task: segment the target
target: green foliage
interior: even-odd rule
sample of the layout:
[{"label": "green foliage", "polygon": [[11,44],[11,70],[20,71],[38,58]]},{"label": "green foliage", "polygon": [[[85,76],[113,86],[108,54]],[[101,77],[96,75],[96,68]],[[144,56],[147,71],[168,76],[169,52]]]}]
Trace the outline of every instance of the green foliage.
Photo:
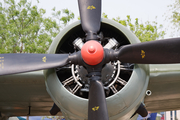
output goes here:
[{"label": "green foliage", "polygon": [[173,4],[169,5],[170,9],[170,12],[173,12],[170,14],[172,14],[169,18],[171,22],[172,24],[173,22],[173,24],[177,31],[177,28],[179,32],[180,28],[180,0],[175,0],[175,2]]},{"label": "green foliage", "polygon": [[108,15],[104,13],[102,15],[103,18],[108,18]]},{"label": "green foliage", "polygon": [[63,21],[64,25],[68,25],[67,24],[70,20],[74,18],[74,13],[72,13],[67,9],[63,9],[63,13],[67,14],[65,15],[67,16],[64,16],[59,20]]},{"label": "green foliage", "polygon": [[[75,14],[71,12],[67,9],[63,9],[62,11],[56,11],[56,10],[55,6],[52,10],[52,17],[44,17],[46,10],[37,7],[37,5],[32,5],[30,1],[29,3],[27,0],[14,0],[3,0],[3,2],[0,2],[0,53],[45,53],[48,49],[53,40],[63,27],[67,25],[69,21],[73,19]],[[128,15],[126,20],[122,20],[118,17],[112,19],[123,25],[129,28],[142,42],[147,41],[155,40],[165,35],[165,32],[163,31],[158,32],[162,25],[158,26],[156,22],[147,22],[144,24],[140,24],[137,18],[135,19],[135,23],[132,23],[130,16],[129,17]],[[108,18],[108,17],[104,12],[101,17]],[[178,13],[173,16],[179,16],[179,13]],[[180,18],[175,20],[178,21]],[[40,2],[37,0],[38,4]]]},{"label": "green foliage", "polygon": [[[114,18],[112,19],[115,21],[125,26],[129,29],[138,37],[141,42],[152,41],[152,40],[156,40],[160,38],[163,38],[165,34],[165,32],[163,31],[161,31],[162,26],[163,27],[162,25],[158,26],[157,22],[153,21],[154,22],[150,22],[148,21],[144,23],[146,24],[140,23],[139,22],[138,18],[136,18],[134,23],[133,24],[129,15],[126,16],[128,17],[125,20],[121,20],[120,17]],[[108,18],[106,14],[104,12],[102,16],[105,18]]]},{"label": "green foliage", "polygon": [[127,27],[138,37],[141,42],[152,41],[152,40],[156,40],[160,38],[163,38],[165,34],[165,32],[163,31],[159,31],[158,33],[158,29],[159,30],[163,27],[162,25],[158,26],[157,24],[158,23],[154,21],[151,23],[148,21],[144,23],[146,24],[140,23],[139,22],[138,18],[135,19],[135,23],[132,23],[130,16],[128,15],[126,20],[121,20],[119,17],[115,19],[115,18],[112,19],[123,25]]},{"label": "green foliage", "polygon": [[64,9],[62,13],[66,15],[62,17],[61,16],[61,11],[56,11],[54,7],[53,10],[53,18],[50,17],[46,18],[42,16],[47,12],[43,9],[37,9],[39,8],[35,5],[30,4],[32,3],[25,0],[19,0],[19,2],[18,2],[14,0],[4,0],[4,3],[0,2],[0,53],[45,53],[48,49],[51,43],[52,43],[52,39],[60,32],[61,24],[66,25],[70,20],[74,18],[74,14],[69,11],[68,9]]}]

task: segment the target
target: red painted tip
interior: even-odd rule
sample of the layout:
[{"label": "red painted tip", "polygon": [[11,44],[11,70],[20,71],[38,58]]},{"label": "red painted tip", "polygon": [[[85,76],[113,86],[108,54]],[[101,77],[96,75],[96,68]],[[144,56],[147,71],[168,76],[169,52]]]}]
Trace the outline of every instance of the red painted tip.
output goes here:
[{"label": "red painted tip", "polygon": [[104,55],[104,51],[102,46],[99,42],[92,40],[87,42],[83,45],[83,46],[81,50],[81,54],[83,59],[87,64],[92,65],[96,65],[100,63],[103,59]]}]

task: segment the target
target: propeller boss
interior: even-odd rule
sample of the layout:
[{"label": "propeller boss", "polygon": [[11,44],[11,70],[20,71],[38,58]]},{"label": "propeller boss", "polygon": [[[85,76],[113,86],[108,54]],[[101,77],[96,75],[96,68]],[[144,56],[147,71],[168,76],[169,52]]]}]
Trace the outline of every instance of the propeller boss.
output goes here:
[{"label": "propeller boss", "polygon": [[104,56],[104,50],[102,46],[99,42],[92,40],[87,42],[83,45],[83,46],[81,50],[81,54],[83,59],[85,62],[86,63],[89,65],[96,65],[98,64],[103,60]]}]

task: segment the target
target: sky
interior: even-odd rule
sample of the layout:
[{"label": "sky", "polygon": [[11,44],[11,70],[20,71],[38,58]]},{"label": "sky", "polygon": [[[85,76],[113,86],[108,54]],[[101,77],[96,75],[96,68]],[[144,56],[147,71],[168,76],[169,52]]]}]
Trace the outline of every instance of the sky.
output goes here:
[{"label": "sky", "polygon": [[[165,37],[169,37],[171,34],[172,29],[171,31],[169,24],[170,23],[167,19],[166,21],[167,16],[170,16],[169,7],[167,6],[171,4],[176,0],[102,0],[102,12],[106,13],[110,19],[114,18],[119,17],[122,19],[126,19],[126,15],[130,15],[131,19],[134,20],[137,18],[141,21],[140,22],[152,21],[156,21],[158,24],[162,24],[164,27],[163,31],[164,30],[166,29],[167,34],[168,33]],[[39,0],[40,2],[38,5],[39,8],[43,8],[46,9],[46,16],[50,16],[52,12],[52,8],[56,6],[56,10],[60,10],[68,8],[71,11],[75,14],[75,19],[72,21],[76,21],[79,15],[78,2],[77,0]],[[31,0],[34,1],[36,0]]]}]

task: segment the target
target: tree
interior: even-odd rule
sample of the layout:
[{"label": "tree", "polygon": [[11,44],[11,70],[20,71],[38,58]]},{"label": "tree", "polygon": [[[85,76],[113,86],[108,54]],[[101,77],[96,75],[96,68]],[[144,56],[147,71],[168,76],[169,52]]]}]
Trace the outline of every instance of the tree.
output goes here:
[{"label": "tree", "polygon": [[[154,22],[150,22],[148,21],[144,23],[146,24],[140,23],[139,22],[138,18],[135,19],[135,23],[133,24],[129,15],[127,15],[127,19],[123,20],[120,19],[120,17],[114,18],[112,19],[115,21],[125,26],[129,29],[138,37],[141,42],[152,41],[152,40],[156,40],[160,38],[163,38],[165,34],[165,31],[163,31],[160,29],[164,26],[160,25],[158,27],[157,22],[153,21]],[[105,18],[109,18],[108,17],[104,12],[102,16]]]},{"label": "tree", "polygon": [[53,18],[49,17],[47,18],[43,16],[46,12],[43,8],[39,9],[36,5],[32,5],[31,3],[26,0],[19,0],[19,3],[14,0],[3,0],[4,3],[0,2],[0,53],[45,53],[48,49],[51,43],[52,43],[52,39],[59,33],[62,26],[62,25],[66,25],[70,20],[74,18],[74,14],[67,9],[62,10],[64,15],[65,13],[65,16],[61,17],[61,11],[55,11],[55,7],[53,10]]},{"label": "tree", "polygon": [[177,34],[179,37],[180,33],[179,35],[180,25],[180,1],[179,0],[175,0],[175,2],[173,4],[169,5],[170,10],[169,8],[170,16],[169,14],[167,18],[170,19],[170,20],[173,25],[171,27],[174,29],[173,34],[173,35]]}]

